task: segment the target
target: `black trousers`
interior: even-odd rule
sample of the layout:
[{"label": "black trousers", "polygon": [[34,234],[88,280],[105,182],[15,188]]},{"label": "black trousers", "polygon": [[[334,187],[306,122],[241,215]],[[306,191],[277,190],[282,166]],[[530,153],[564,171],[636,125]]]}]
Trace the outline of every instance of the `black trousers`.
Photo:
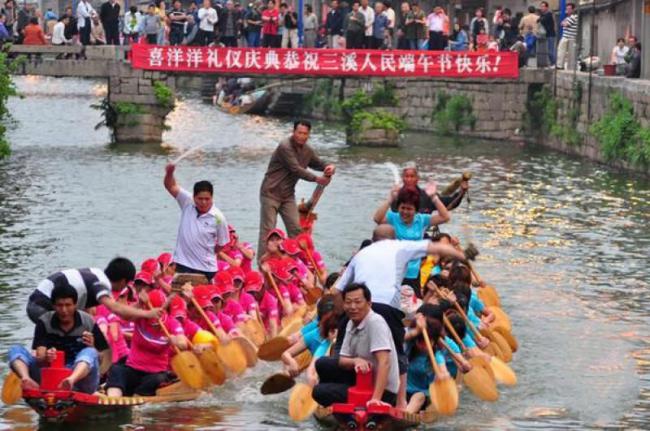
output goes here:
[{"label": "black trousers", "polygon": [[444,48],[444,36],[442,32],[438,32],[430,31],[429,34],[429,50],[443,50]]},{"label": "black trousers", "polygon": [[346,48],[351,49],[360,49],[364,47],[364,43],[365,37],[363,32],[352,32],[348,31],[346,34]]},{"label": "black trousers", "polygon": [[[378,303],[372,303],[372,310],[383,317],[390,329],[396,349],[399,365],[399,371],[400,375],[407,372],[408,362],[404,349],[404,326],[401,320],[406,316],[400,310],[386,304]],[[345,329],[349,320],[346,315],[339,321],[338,334],[334,348],[335,355],[338,356],[345,336]]]},{"label": "black trousers", "polygon": [[[343,403],[347,402],[348,389],[356,384],[356,373],[352,370],[343,369],[338,366],[338,357],[322,357],[316,361],[315,367],[319,377],[319,383],[314,387],[312,395],[313,399],[321,405],[327,407],[335,403]],[[396,394],[389,391],[384,391],[382,398],[383,401],[394,406],[396,403]]]},{"label": "black trousers", "polygon": [[222,36],[221,38],[221,42],[227,47],[237,47],[237,37],[235,36]]},{"label": "black trousers", "polygon": [[83,27],[79,29],[80,42],[85,46],[90,45],[91,23],[91,22],[90,18],[85,18],[84,21],[84,25]]},{"label": "black trousers", "polygon": [[149,373],[131,368],[125,364],[127,358],[123,358],[121,361],[112,366],[108,373],[107,384],[107,388],[115,387],[121,389],[124,396],[131,396],[135,394],[145,396],[151,396],[155,395],[157,389],[164,383],[169,380],[168,372]]},{"label": "black trousers", "polygon": [[105,30],[106,42],[107,45],[120,45],[119,32],[119,22],[113,23],[108,23],[104,25]]}]

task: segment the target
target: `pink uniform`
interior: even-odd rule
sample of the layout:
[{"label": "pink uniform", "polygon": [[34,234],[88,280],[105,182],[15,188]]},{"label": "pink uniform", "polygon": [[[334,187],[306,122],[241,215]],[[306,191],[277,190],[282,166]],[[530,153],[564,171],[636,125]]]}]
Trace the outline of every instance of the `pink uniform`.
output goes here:
[{"label": "pink uniform", "polygon": [[185,334],[188,339],[192,340],[194,336],[198,331],[202,329],[200,326],[191,320],[187,318],[185,318],[182,324],[183,330]]},{"label": "pink uniform", "polygon": [[304,299],[302,293],[299,288],[295,282],[292,282],[288,284],[283,284],[278,287],[284,299],[289,299],[292,304],[296,304],[300,305],[304,303]]},{"label": "pink uniform", "polygon": [[[247,258],[242,254],[242,262],[241,267],[245,274],[246,273],[250,272],[252,269],[252,260]],[[242,242],[244,243],[241,243],[244,248],[251,252],[254,252],[254,249],[251,243],[246,242]]]},{"label": "pink uniform", "polygon": [[[149,373],[155,373],[167,371],[170,357],[170,341],[164,334],[160,328],[152,326],[149,319],[137,319],[135,322],[135,328],[131,346],[131,350],[127,360],[126,365],[135,369]],[[184,335],[183,328],[177,320],[167,316],[164,323],[171,335]]]},{"label": "pink uniform", "polygon": [[[210,310],[206,310],[205,312],[209,320],[211,321],[215,328],[219,328],[223,329],[226,334],[229,334],[235,327],[233,322],[231,318],[224,313],[220,311],[216,314]],[[211,331],[210,327],[204,319],[200,319],[199,326],[207,331]]]},{"label": "pink uniform", "polygon": [[279,317],[278,300],[267,291],[266,291],[262,299],[259,304],[259,310],[263,321],[267,329],[269,328],[269,322],[273,319],[279,323]]},{"label": "pink uniform", "polygon": [[223,308],[223,312],[227,315],[233,320],[235,324],[247,320],[247,314],[239,302],[231,298],[226,301],[226,303]]},{"label": "pink uniform", "polygon": [[[323,271],[326,269],[324,261],[320,253],[316,250],[312,250],[311,253],[315,263],[319,270]],[[303,250],[299,255],[301,261],[307,266],[310,271],[315,272],[315,269],[312,264],[307,255]]]},{"label": "pink uniform", "polygon": [[[106,339],[112,351],[112,363],[116,363],[121,359],[129,354],[129,348],[124,336],[121,326],[121,319],[115,314],[102,305],[97,307],[96,320],[97,325],[107,325],[107,330]],[[115,324],[117,327],[117,339],[112,338],[111,324]]]},{"label": "pink uniform", "polygon": [[249,314],[254,313],[257,308],[257,303],[252,295],[248,293],[242,291],[240,294],[239,303],[245,313]]}]

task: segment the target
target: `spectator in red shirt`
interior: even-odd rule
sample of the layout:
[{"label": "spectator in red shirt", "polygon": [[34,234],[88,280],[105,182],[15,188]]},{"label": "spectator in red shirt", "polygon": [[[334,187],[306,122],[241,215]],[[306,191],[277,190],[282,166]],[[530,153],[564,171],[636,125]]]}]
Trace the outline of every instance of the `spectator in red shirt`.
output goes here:
[{"label": "spectator in red shirt", "polygon": [[23,33],[24,37],[23,44],[26,45],[46,45],[47,43],[45,38],[44,33],[38,22],[38,18],[34,17],[30,19],[30,20],[28,25],[24,28]]},{"label": "spectator in red shirt", "polygon": [[281,37],[278,33],[279,21],[279,13],[274,0],[269,0],[267,7],[262,14],[263,28],[263,39],[262,46],[265,47],[279,48],[281,44]]}]

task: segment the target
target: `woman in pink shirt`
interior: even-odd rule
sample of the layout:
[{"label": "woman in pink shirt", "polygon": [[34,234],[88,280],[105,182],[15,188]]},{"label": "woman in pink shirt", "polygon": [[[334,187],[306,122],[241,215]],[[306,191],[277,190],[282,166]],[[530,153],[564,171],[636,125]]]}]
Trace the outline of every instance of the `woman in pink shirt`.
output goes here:
[{"label": "woman in pink shirt", "polygon": [[[107,396],[113,397],[129,396],[135,394],[146,396],[155,395],[156,389],[168,379],[167,374],[170,355],[170,345],[175,345],[180,349],[186,350],[188,346],[182,327],[178,321],[167,314],[163,314],[160,319],[167,328],[171,336],[168,338],[160,327],[158,319],[136,319],[134,333],[130,351],[125,362],[114,365],[109,372],[107,382]],[[148,293],[149,304],[141,304],[142,308],[163,307],[166,302],[166,296],[159,290],[154,290]]]},{"label": "woman in pink shirt", "polygon": [[236,231],[233,226],[229,225],[230,242],[222,248],[218,255],[219,259],[219,262],[226,262],[225,269],[236,267],[242,268],[245,274],[253,268],[251,266],[255,253],[251,244],[246,242],[240,242]]},{"label": "woman in pink shirt", "polygon": [[[247,276],[245,282],[244,290],[248,293],[252,295],[258,304],[260,318],[265,326],[270,337],[274,337],[278,335],[279,322],[279,315],[278,300],[267,291],[262,277],[252,276]],[[248,274],[255,274],[253,271]]]},{"label": "woman in pink shirt", "polygon": [[260,272],[254,271],[250,271],[240,280],[238,272],[233,275],[233,281],[235,288],[235,294],[233,295],[238,301],[244,312],[247,314],[248,318],[257,319],[258,306],[256,301],[251,294],[245,292],[244,285],[250,283],[263,283],[263,278]]},{"label": "woman in pink shirt", "polygon": [[311,237],[308,233],[301,233],[295,238],[299,245],[304,244],[309,251],[313,260],[310,259],[306,251],[301,248],[298,257],[319,280],[322,286],[325,284],[327,277],[327,270],[322,256],[314,247],[313,241]]},{"label": "woman in pink shirt", "polygon": [[233,270],[241,270],[237,267],[234,267],[229,270],[217,273],[214,279],[214,283],[221,295],[220,299],[224,302],[221,311],[231,318],[235,325],[248,319],[247,316],[235,295],[235,288],[233,278],[232,276]]},{"label": "woman in pink shirt", "polygon": [[[229,334],[234,328],[234,324],[231,319],[223,314],[219,315],[213,303],[214,298],[216,303],[218,297],[220,302],[221,295],[213,285],[197,285],[191,293],[194,297],[198,306],[202,309],[207,318],[215,329],[215,334],[221,342],[226,343],[230,340]],[[190,319],[199,325],[202,329],[213,332],[211,327],[198,310],[191,306],[188,310]]]}]

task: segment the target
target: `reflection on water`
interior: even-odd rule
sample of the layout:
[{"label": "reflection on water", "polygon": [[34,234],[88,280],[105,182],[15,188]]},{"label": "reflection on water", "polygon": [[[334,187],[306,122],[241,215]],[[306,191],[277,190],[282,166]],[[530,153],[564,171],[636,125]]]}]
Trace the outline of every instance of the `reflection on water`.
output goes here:
[{"label": "reflection on water", "polygon": [[[650,184],[561,154],[492,141],[442,140],[432,134],[409,135],[401,149],[366,149],[345,147],[342,129],[317,123],[311,140],[325,159],[337,162],[339,172],[321,200],[315,238],[331,269],[337,268],[372,230],[371,216],[391,185],[392,177],[384,162],[417,161],[424,175],[445,184],[467,169],[473,172],[471,204],[462,203],[447,230],[480,245],[481,253],[477,266],[482,276],[498,288],[522,346],[513,364],[520,380],[516,388],[504,388],[497,404],[480,403],[464,391],[458,416],[441,421],[441,429],[521,429],[647,428],[650,418],[650,300],[648,295],[650,234]],[[19,125],[10,133],[15,155],[0,163],[0,269],[0,351],[5,352],[12,343],[27,343],[33,330],[24,314],[24,301],[39,280],[54,270],[67,267],[102,265],[119,253],[140,261],[174,246],[179,210],[161,185],[165,162],[195,145],[206,145],[179,165],[178,178],[187,187],[200,178],[214,181],[216,202],[246,241],[257,238],[258,187],[274,146],[290,129],[290,121],[248,116],[230,117],[188,96],[170,117],[171,132],[166,133],[164,146],[110,146],[107,131],[94,131],[100,115],[88,106],[98,101],[104,88],[101,82],[20,77],[19,84],[28,97],[10,104]],[[316,423],[293,424],[286,415],[287,395],[265,398],[258,391],[262,378],[277,369],[275,364],[264,364],[194,403],[136,408],[131,415],[91,424],[95,430],[138,427],[149,429],[314,429]],[[38,425],[28,409],[0,407],[0,429],[35,429]],[[297,196],[308,196],[314,185],[300,183]]]}]

